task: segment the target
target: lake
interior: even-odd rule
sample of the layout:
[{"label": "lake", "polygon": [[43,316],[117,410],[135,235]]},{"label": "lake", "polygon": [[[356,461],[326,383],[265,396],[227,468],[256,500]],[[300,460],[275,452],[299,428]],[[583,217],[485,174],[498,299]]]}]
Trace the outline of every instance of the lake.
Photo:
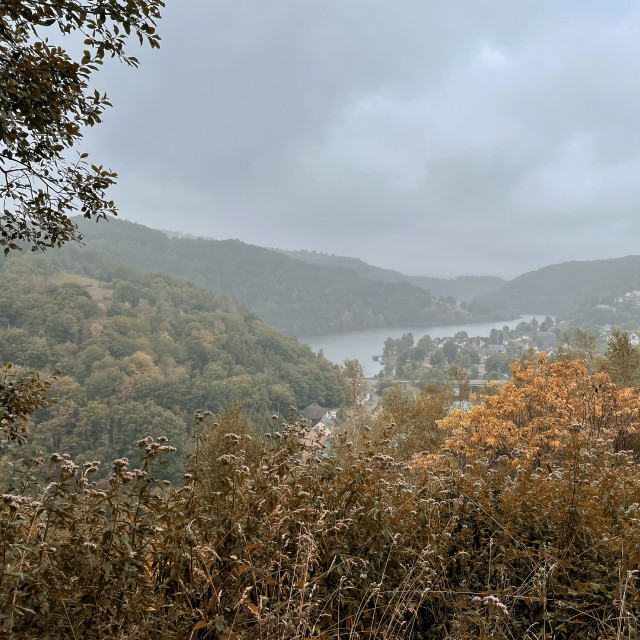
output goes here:
[{"label": "lake", "polygon": [[470,337],[479,336],[488,336],[493,328],[500,330],[503,326],[507,326],[511,329],[516,327],[520,322],[530,322],[535,316],[540,323],[544,320],[545,314],[537,315],[524,315],[515,320],[453,325],[392,327],[382,327],[346,332],[322,334],[299,338],[300,342],[306,343],[316,352],[321,349],[328,359],[338,364],[347,359],[358,359],[363,366],[366,374],[370,377],[379,372],[382,368],[378,363],[373,361],[373,356],[382,354],[384,342],[388,337],[396,339],[407,333],[411,332],[416,342],[424,335],[429,335],[433,338],[440,338],[451,337],[459,331],[466,331]]}]

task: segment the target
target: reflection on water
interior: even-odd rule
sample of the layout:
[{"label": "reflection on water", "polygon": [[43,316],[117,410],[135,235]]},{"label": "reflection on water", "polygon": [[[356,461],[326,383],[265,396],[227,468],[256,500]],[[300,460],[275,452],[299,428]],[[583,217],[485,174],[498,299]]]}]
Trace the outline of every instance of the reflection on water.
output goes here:
[{"label": "reflection on water", "polygon": [[371,376],[378,373],[381,369],[380,365],[373,361],[373,356],[382,354],[384,342],[389,336],[396,339],[409,332],[412,332],[415,341],[427,334],[434,338],[452,337],[455,333],[465,330],[470,337],[479,336],[488,336],[493,328],[500,330],[504,325],[514,329],[520,322],[529,322],[535,317],[541,322],[545,319],[545,313],[537,315],[524,315],[515,320],[455,325],[391,327],[385,327],[346,332],[316,335],[309,337],[299,337],[300,341],[309,344],[314,351],[322,350],[325,356],[333,362],[340,363],[346,359],[358,359],[363,366],[367,375]]}]

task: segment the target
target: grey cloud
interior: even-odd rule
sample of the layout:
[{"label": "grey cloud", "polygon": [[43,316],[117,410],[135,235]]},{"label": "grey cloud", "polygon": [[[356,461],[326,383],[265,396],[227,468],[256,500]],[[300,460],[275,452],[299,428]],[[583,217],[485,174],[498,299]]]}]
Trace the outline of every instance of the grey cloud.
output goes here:
[{"label": "grey cloud", "polygon": [[311,4],[292,1],[215,3],[195,0],[167,3],[161,52],[143,52],[139,71],[107,66],[97,84],[111,94],[115,107],[87,141],[93,156],[120,171],[117,196],[123,216],[146,224],[217,237],[233,237],[268,246],[301,247],[357,256],[377,264],[420,274],[496,273],[504,276],[567,259],[624,255],[637,251],[640,143],[636,112],[639,103],[640,17],[632,4],[591,2],[453,0],[449,2],[358,0]]}]

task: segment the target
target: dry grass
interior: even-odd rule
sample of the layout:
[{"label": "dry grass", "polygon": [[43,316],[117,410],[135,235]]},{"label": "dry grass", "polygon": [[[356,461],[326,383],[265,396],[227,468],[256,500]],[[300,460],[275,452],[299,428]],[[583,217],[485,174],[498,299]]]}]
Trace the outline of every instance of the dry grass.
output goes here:
[{"label": "dry grass", "polygon": [[0,531],[0,628],[12,638],[214,639],[301,640],[306,638],[418,640],[592,638],[638,638],[640,539],[640,467],[632,453],[616,451],[613,438],[570,439],[556,451],[552,470],[527,463],[511,464],[519,456],[490,457],[478,450],[465,467],[447,450],[409,465],[392,457],[402,425],[346,430],[335,434],[329,451],[310,441],[305,423],[276,421],[267,438],[258,438],[236,407],[216,417],[198,413],[189,472],[180,486],[168,486],[156,480],[156,472],[169,451],[167,443],[150,438],[140,441],[141,461],[136,471],[124,460],[114,462],[108,486],[101,492],[92,482],[96,464],[78,470],[65,455],[23,464],[18,455],[7,459]]},{"label": "dry grass", "polygon": [[65,272],[61,272],[57,275],[49,280],[56,285],[71,284],[76,284],[87,287],[95,286],[99,286],[99,281],[82,275]]}]

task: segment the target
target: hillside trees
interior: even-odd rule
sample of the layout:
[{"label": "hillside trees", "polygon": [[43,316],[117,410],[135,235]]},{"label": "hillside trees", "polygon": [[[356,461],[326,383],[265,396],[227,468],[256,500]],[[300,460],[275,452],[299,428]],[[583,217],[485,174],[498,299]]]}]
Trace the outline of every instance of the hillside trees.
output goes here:
[{"label": "hillside trees", "polygon": [[[69,152],[82,140],[84,128],[99,123],[104,111],[110,104],[106,95],[89,88],[91,78],[107,56],[136,67],[138,60],[127,53],[126,45],[130,35],[155,49],[161,41],[155,30],[164,2],[160,0],[132,0],[122,3],[117,0],[62,0],[50,3],[36,0],[4,1],[0,6],[0,179],[0,198],[4,204],[0,232],[0,244],[6,253],[19,248],[19,243],[30,244],[33,250],[57,246],[80,237],[69,216],[77,212],[88,218],[104,217],[108,214],[116,214],[116,206],[105,194],[117,177],[115,173],[87,162],[85,153],[73,158]],[[77,39],[78,34],[84,39],[84,52],[75,56],[58,44],[65,36]]]},{"label": "hillside trees", "polygon": [[621,386],[632,386],[638,383],[640,375],[640,353],[636,347],[630,343],[629,334],[619,329],[614,329],[609,337],[604,359],[601,364],[602,370],[608,373],[613,382]]},{"label": "hillside trees", "polygon": [[[592,324],[603,315],[594,306],[613,295],[620,296],[639,287],[640,283],[639,275],[640,257],[636,255],[615,259],[568,262],[545,267],[536,271],[527,272],[505,284],[499,289],[479,297],[478,301],[494,308],[521,313],[538,313],[542,310],[555,315],[567,315],[576,325],[588,321]],[[615,313],[610,319],[600,322],[625,322],[620,317],[621,313]]]},{"label": "hillside trees", "polygon": [[569,357],[573,359],[584,359],[589,369],[591,369],[595,361],[598,347],[597,337],[589,332],[576,327],[571,327],[562,334],[562,340],[568,347]]},{"label": "hillside trees", "polygon": [[348,406],[353,413],[354,418],[360,412],[368,389],[362,364],[356,359],[346,359],[341,366],[341,371],[346,389],[345,398]]},{"label": "hillside trees", "polygon": [[[45,375],[59,367],[65,376],[53,382],[53,392],[59,396],[59,403],[21,422],[29,432],[28,454],[63,451],[82,461],[136,456],[136,441],[149,435],[168,437],[183,452],[194,412],[202,407],[215,413],[238,400],[260,429],[266,428],[270,414],[315,402],[328,406],[341,405],[344,389],[338,367],[289,336],[280,334],[250,313],[241,311],[232,299],[217,296],[182,281],[114,266],[111,260],[94,260],[87,271],[82,263],[49,254],[18,256],[7,258],[0,273],[0,317],[7,317],[9,326],[0,326],[0,360],[9,358]],[[123,292],[136,293],[125,301]],[[88,278],[88,271],[101,279]],[[16,385],[4,389],[18,391]]]},{"label": "hillside trees", "polygon": [[[250,245],[234,240],[221,241],[203,238],[170,238],[163,232],[125,221],[115,219],[109,225],[96,225],[82,219],[76,219],[86,245],[85,256],[76,259],[88,261],[93,251],[112,256],[123,263],[144,271],[159,272],[186,279],[215,293],[230,295],[276,329],[299,336],[309,336],[320,333],[368,328],[378,326],[445,324],[479,321],[491,317],[490,310],[472,312],[432,296],[429,292],[406,283],[369,280],[348,269],[311,264],[290,258],[278,251]],[[67,250],[81,252],[75,246]]]},{"label": "hillside trees", "polygon": [[511,366],[515,359],[515,355],[508,353],[501,353],[493,353],[485,360],[485,369],[488,374],[497,377],[509,376],[511,372]]}]

